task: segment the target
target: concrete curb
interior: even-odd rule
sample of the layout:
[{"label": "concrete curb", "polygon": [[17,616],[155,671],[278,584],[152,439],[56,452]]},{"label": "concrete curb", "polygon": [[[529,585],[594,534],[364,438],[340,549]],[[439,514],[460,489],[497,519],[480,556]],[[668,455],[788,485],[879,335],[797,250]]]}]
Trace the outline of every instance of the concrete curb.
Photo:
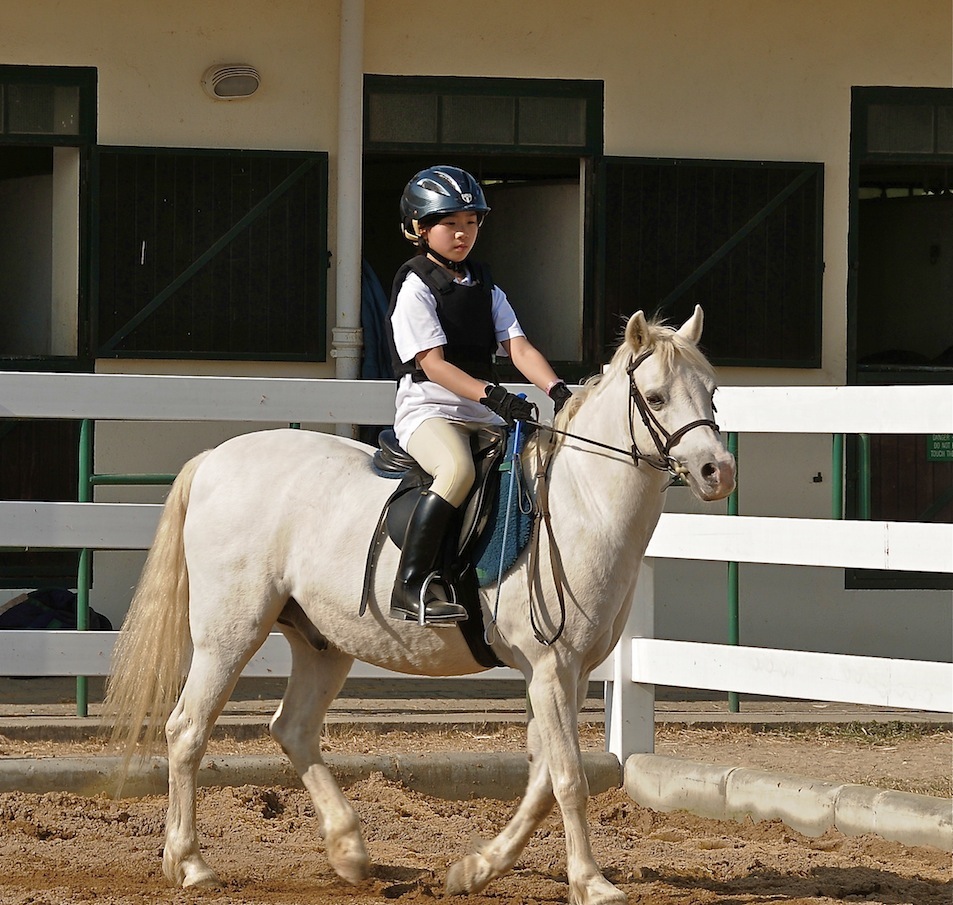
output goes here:
[{"label": "concrete curb", "polygon": [[[404,754],[389,756],[345,755],[328,754],[324,759],[343,788],[380,771],[387,778],[420,793],[448,800],[479,798],[512,800],[522,796],[528,781],[528,763],[525,755],[504,753],[476,756],[464,753]],[[102,794],[126,797],[165,794],[168,787],[167,759],[158,757],[134,763],[120,789],[122,759],[117,757],[91,756],[63,758],[15,758],[0,760],[0,792],[18,791],[28,793],[67,792],[89,796]],[[198,783],[202,786],[233,786],[249,784],[301,787],[300,780],[285,757],[265,756],[205,757],[199,772]],[[607,753],[587,752],[582,758],[592,794],[622,786],[622,770],[617,757]]]},{"label": "concrete curb", "polygon": [[844,784],[750,769],[715,766],[662,755],[634,754],[625,761],[624,788],[629,797],[641,805],[659,811],[683,809],[704,817],[742,821],[747,817],[757,820],[778,819],[804,835],[817,836],[834,827],[847,835],[876,834],[886,839],[909,845],[924,845],[953,852],[953,800],[880,789],[856,784]]},{"label": "concrete curb", "polygon": [[[847,835],[873,834],[908,845],[925,845],[953,852],[953,804],[951,800],[851,784],[843,784],[757,770],[712,765],[662,755],[638,754],[628,757],[623,770],[614,754],[587,751],[582,758],[592,794],[620,787],[638,804],[659,811],[685,810],[710,819],[779,819],[804,835],[817,836],[833,827]],[[359,755],[326,755],[326,763],[343,788],[377,773],[420,793],[447,800],[478,798],[513,800],[523,795],[528,779],[528,762],[523,754],[501,753],[477,756],[467,753],[450,752],[439,754]],[[0,759],[0,792],[46,793],[51,792],[132,797],[167,793],[168,771],[165,757],[134,763],[120,789],[121,758],[103,756]],[[286,758],[266,756],[205,757],[197,779],[200,786],[271,785],[300,788],[300,781]]]}]

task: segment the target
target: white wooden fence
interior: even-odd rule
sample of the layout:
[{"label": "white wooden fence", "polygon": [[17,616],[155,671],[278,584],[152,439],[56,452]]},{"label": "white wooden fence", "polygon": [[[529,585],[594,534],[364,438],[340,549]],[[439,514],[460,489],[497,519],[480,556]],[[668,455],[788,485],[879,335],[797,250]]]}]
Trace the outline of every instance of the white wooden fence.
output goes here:
[{"label": "white wooden fence", "polygon": [[[706,560],[953,573],[953,525],[665,513],[652,540],[628,625],[616,651],[591,677],[607,683],[607,746],[622,760],[632,753],[653,751],[654,684],[953,712],[953,668],[952,664],[659,640],[654,638],[653,560],[659,557]],[[0,372],[0,418],[16,418],[336,424],[389,424],[393,413],[393,386],[390,382],[286,379],[67,374]],[[724,387],[718,392],[719,420],[725,433],[953,433],[953,387]],[[152,504],[0,502],[0,547],[147,549],[161,508]],[[108,675],[115,632],[20,631],[0,633],[0,675]],[[286,643],[279,634],[272,635],[245,671],[246,676],[284,676],[291,666]],[[357,663],[351,675],[396,680],[400,675]],[[548,402],[536,389],[516,385],[545,410]],[[498,668],[479,676],[513,678],[515,672]]]}]

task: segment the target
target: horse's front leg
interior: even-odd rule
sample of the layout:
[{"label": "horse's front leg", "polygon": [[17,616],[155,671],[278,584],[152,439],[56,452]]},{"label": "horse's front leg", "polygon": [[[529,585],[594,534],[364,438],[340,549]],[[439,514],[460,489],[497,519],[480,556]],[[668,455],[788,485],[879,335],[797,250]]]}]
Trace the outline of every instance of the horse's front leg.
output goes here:
[{"label": "horse's front leg", "polygon": [[555,804],[545,746],[541,742],[536,720],[531,717],[527,729],[527,742],[530,770],[528,786],[516,811],[504,829],[491,841],[482,843],[477,850],[449,867],[446,882],[446,890],[449,895],[479,893],[494,879],[512,868],[533,833]]},{"label": "horse's front leg", "polygon": [[553,791],[563,817],[567,850],[567,873],[570,889],[570,901],[576,905],[620,905],[627,902],[627,896],[605,878],[596,863],[591,847],[586,812],[589,790],[580,752],[576,703],[583,692],[580,687],[582,680],[553,658],[536,667],[528,690],[542,744],[547,752]]}]

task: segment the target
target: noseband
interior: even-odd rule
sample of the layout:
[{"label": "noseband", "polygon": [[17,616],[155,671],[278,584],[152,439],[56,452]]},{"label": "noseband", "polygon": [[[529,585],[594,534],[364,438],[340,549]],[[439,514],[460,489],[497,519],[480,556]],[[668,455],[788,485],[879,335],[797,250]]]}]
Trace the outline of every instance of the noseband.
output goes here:
[{"label": "noseband", "polygon": [[[649,349],[630,361],[626,370],[629,378],[629,418],[630,436],[632,443],[629,454],[637,467],[642,460],[651,467],[661,471],[666,471],[676,478],[686,474],[688,470],[671,454],[671,450],[684,435],[695,428],[708,427],[717,432],[721,432],[717,423],[709,419],[699,419],[684,425],[671,433],[663,426],[649,406],[635,380],[635,371],[655,350]],[[635,435],[634,413],[637,408],[643,423],[654,443],[658,452],[658,458],[643,453],[639,450]]]}]

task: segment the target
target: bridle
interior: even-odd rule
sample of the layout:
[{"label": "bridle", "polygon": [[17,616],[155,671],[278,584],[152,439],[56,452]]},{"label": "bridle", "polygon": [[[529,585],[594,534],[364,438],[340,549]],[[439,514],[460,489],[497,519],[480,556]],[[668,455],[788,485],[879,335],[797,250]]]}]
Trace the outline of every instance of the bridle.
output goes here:
[{"label": "bridle", "polygon": [[[671,454],[671,450],[680,439],[691,430],[701,427],[708,427],[720,434],[720,429],[717,423],[709,419],[699,419],[688,423],[671,433],[663,426],[651,409],[637,385],[634,372],[652,353],[654,349],[649,349],[630,361],[626,369],[629,379],[629,425],[632,444],[630,454],[636,467],[641,460],[655,469],[668,472],[676,478],[686,474],[688,470]],[[657,460],[640,452],[635,438],[634,417],[634,409],[638,410],[644,425],[655,445],[659,455]]]},{"label": "bridle", "polygon": [[[720,433],[719,425],[711,419],[699,419],[688,423],[670,433],[655,415],[635,381],[635,370],[654,353],[653,347],[630,359],[626,371],[629,381],[628,418],[631,445],[629,449],[620,448],[536,422],[528,422],[537,428],[628,456],[637,468],[642,461],[652,468],[668,473],[677,480],[689,471],[672,453],[672,449],[683,436],[695,428],[706,427]],[[657,455],[643,453],[639,448],[635,433],[635,415],[637,411],[657,450]]]}]

